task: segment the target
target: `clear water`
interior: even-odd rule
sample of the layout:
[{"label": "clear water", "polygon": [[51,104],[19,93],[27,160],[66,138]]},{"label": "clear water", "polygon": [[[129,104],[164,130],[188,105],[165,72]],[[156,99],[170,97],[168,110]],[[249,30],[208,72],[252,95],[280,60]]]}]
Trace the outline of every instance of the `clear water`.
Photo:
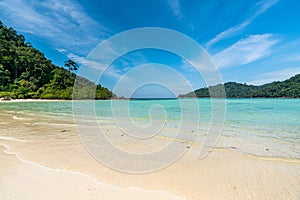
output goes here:
[{"label": "clear water", "polygon": [[[262,156],[272,156],[292,158],[300,159],[300,99],[226,99],[226,116],[222,133],[218,141],[217,147],[228,148],[246,153]],[[174,133],[181,131],[181,139],[188,140],[197,134],[197,138],[196,142],[200,143],[204,141],[210,124],[212,113],[212,104],[210,99],[183,99],[175,100],[142,100],[126,101],[128,100],[98,101],[94,102],[97,119],[112,124],[126,126],[126,123],[131,123],[139,127],[147,128],[153,121],[163,122],[165,130],[162,134],[166,136],[172,137]],[[11,112],[31,115],[48,116],[52,117],[52,120],[59,120],[73,117],[73,105],[71,101],[57,102],[6,102],[0,103],[0,113],[6,113]],[[80,102],[80,116],[93,115],[89,110],[90,101]],[[200,113],[195,109],[199,106]],[[131,117],[128,122],[127,114]],[[199,127],[195,126],[199,120]],[[121,121],[119,124],[115,122],[117,120]],[[6,127],[1,124],[1,129]],[[197,106],[194,105],[196,100]]]}]

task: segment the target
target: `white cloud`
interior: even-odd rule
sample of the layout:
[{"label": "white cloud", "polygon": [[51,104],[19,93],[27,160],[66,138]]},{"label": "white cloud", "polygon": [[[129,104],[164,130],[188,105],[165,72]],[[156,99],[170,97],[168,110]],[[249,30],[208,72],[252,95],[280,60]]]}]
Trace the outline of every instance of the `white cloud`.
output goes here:
[{"label": "white cloud", "polygon": [[298,54],[293,54],[295,55],[291,55],[287,60],[290,62],[296,62],[300,61],[300,55]]},{"label": "white cloud", "polygon": [[60,52],[64,54],[69,58],[67,59],[70,59],[74,61],[80,65],[85,65],[91,68],[102,70],[102,71],[105,70],[106,67],[105,66],[100,64],[97,62],[88,60],[84,57],[77,55],[67,51],[68,50],[62,49],[56,49]]},{"label": "white cloud", "polygon": [[96,74],[100,75],[102,72],[104,76],[108,76],[114,78],[118,80],[119,79],[122,77],[123,70],[118,70],[113,66],[107,66],[103,64],[100,62],[94,61],[78,55],[71,53],[64,49],[56,49],[60,52],[64,54],[70,59],[74,61],[80,65],[83,65],[86,70],[78,73],[82,76],[85,76],[86,71],[90,72],[93,71],[95,75]]},{"label": "white cloud", "polygon": [[291,68],[288,68],[276,71],[269,72],[258,75],[255,80],[248,82],[248,84],[259,85],[266,84],[264,83],[269,83],[275,81],[282,81],[287,79],[297,74],[300,74],[300,67],[295,67]]},{"label": "white cloud", "polygon": [[220,68],[233,67],[242,65],[250,63],[255,61],[261,58],[268,56],[272,51],[271,47],[280,41],[274,38],[274,35],[270,34],[264,34],[262,35],[251,35],[244,39],[238,41],[232,45],[221,51],[216,54],[212,57],[217,67]]},{"label": "white cloud", "polygon": [[253,20],[260,15],[266,11],[272,6],[278,2],[278,0],[269,0],[267,1],[263,1],[256,5],[258,8],[250,17],[243,22],[224,31],[215,36],[214,38],[207,42],[205,46],[207,49],[221,40],[231,37],[236,33],[242,30],[252,23]]},{"label": "white cloud", "polygon": [[38,36],[43,39],[51,40],[55,47],[72,49],[80,53],[84,53],[82,51],[88,50],[98,43],[102,37],[109,32],[109,30],[94,20],[83,10],[82,6],[74,1],[68,0],[54,1],[56,0],[43,1],[35,0],[28,2],[25,0],[12,0],[8,1],[0,1],[0,14],[6,21],[20,32],[27,33]]},{"label": "white cloud", "polygon": [[167,2],[169,5],[171,9],[174,14],[178,19],[182,19],[183,16],[181,12],[180,4],[179,0],[167,0]]}]

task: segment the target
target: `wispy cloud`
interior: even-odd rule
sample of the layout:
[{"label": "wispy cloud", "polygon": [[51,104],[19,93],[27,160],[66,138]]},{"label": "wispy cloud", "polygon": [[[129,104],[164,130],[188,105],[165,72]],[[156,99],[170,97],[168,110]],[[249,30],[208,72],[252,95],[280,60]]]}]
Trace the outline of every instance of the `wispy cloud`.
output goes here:
[{"label": "wispy cloud", "polygon": [[82,65],[89,66],[87,67],[92,68],[96,70],[104,71],[107,67],[104,65],[94,61],[88,60],[85,57],[74,54],[70,52],[65,49],[56,49],[60,52],[68,57],[68,59],[70,59],[76,62],[77,64]]},{"label": "wispy cloud", "polygon": [[183,15],[182,14],[179,0],[167,0],[167,2],[169,5],[171,9],[174,14],[179,20],[182,19]]},{"label": "wispy cloud", "polygon": [[120,58],[119,63],[118,63],[120,66],[113,65],[107,66],[104,64],[108,58],[116,53],[112,48],[108,48],[108,50],[103,54],[99,54],[99,57],[98,55],[96,60],[91,57],[86,58],[82,56],[77,55],[64,49],[58,49],[56,50],[65,55],[70,59],[74,61],[80,65],[82,65],[92,70],[97,74],[104,73],[103,75],[108,76],[112,78],[119,79],[127,72],[133,68],[143,63],[147,63],[146,59],[145,58],[142,54],[138,52],[134,52],[129,56],[125,56]]},{"label": "wispy cloud", "polygon": [[272,52],[272,47],[281,40],[275,38],[275,36],[271,34],[264,34],[262,35],[251,35],[244,39],[238,41],[232,45],[221,51],[213,56],[213,59],[218,68],[234,67],[250,63],[267,56]]},{"label": "wispy cloud", "polygon": [[81,53],[86,50],[90,50],[95,45],[99,43],[101,39],[109,32],[109,30],[90,17],[84,10],[80,4],[75,1],[67,0],[56,1],[54,0],[43,1],[35,0],[29,2],[25,0],[12,0],[8,1],[0,1],[0,16],[5,14],[8,24],[12,25],[21,32],[39,36],[40,38],[50,40],[54,46],[71,50]]},{"label": "wispy cloud", "polygon": [[[94,61],[78,55],[71,53],[64,49],[56,49],[60,52],[65,55],[70,59],[74,61],[80,65],[79,71],[78,69],[77,74],[77,75],[82,76],[96,83],[97,83],[103,79],[103,77],[109,77],[110,81],[113,77],[114,80],[118,80],[122,77],[122,73],[118,70],[116,69],[112,66],[108,66],[100,62]],[[80,67],[84,66],[83,68]]]},{"label": "wispy cloud", "polygon": [[56,50],[65,55],[70,59],[74,61],[78,64],[80,64],[80,65],[85,63],[86,61],[85,57],[79,56],[67,51],[66,49],[58,49]]},{"label": "wispy cloud", "polygon": [[266,84],[264,83],[269,83],[275,81],[282,81],[287,79],[297,74],[300,74],[300,67],[294,67],[292,68],[288,68],[280,70],[269,72],[258,75],[255,79],[255,80],[248,82],[248,84],[259,85]]},{"label": "wispy cloud", "polygon": [[235,34],[241,31],[252,23],[252,21],[260,15],[265,12],[272,6],[278,2],[278,0],[267,0],[263,1],[259,2],[261,3],[256,4],[256,11],[248,18],[243,22],[224,31],[215,36],[214,38],[207,42],[205,46],[207,49],[221,40],[231,37]]},{"label": "wispy cloud", "polygon": [[296,54],[298,55],[291,55],[291,56],[288,60],[291,62],[296,62],[300,61],[300,54]]}]

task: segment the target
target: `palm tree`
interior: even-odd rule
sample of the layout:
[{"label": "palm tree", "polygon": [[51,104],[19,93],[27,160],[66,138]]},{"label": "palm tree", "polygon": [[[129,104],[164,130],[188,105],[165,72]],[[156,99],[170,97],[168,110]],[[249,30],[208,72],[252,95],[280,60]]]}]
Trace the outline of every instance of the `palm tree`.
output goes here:
[{"label": "palm tree", "polygon": [[70,77],[71,77],[72,71],[75,71],[79,68],[78,67],[77,63],[70,59],[64,62],[64,66],[67,67],[70,73]]}]

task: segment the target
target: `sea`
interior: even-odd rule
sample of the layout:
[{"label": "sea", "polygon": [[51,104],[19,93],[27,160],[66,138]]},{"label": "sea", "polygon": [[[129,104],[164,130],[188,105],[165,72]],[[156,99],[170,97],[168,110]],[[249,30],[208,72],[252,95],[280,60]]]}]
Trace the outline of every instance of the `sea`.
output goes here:
[{"label": "sea", "polygon": [[[67,139],[67,133],[62,127],[76,126],[77,124],[95,121],[102,131],[109,127],[117,127],[121,133],[126,135],[144,140],[153,136],[172,139],[183,142],[191,142],[201,145],[208,145],[212,148],[221,148],[255,156],[285,159],[300,159],[300,99],[215,99],[205,98],[203,99],[145,99],[123,100],[71,101],[43,101],[39,102],[31,101],[0,102],[1,119],[0,124],[1,129],[0,136],[1,141],[10,140],[23,141],[34,139],[42,140],[56,133],[58,138]],[[51,130],[42,129],[45,124],[53,126]],[[54,132],[57,124],[61,130]]]}]

